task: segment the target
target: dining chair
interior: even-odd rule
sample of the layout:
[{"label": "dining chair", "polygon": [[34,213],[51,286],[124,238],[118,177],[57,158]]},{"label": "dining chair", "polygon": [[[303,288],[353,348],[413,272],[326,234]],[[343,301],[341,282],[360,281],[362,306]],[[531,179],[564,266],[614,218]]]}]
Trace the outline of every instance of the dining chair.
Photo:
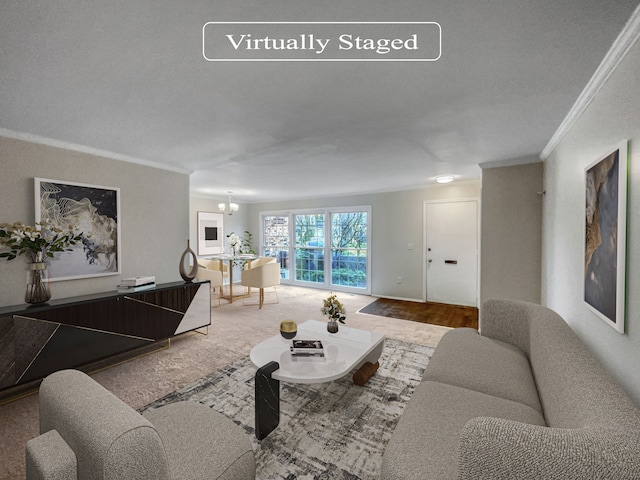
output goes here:
[{"label": "dining chair", "polygon": [[211,289],[212,295],[217,287],[218,289],[219,287],[218,304],[220,307],[220,298],[222,294],[223,282],[223,273],[219,269],[209,268],[208,263],[209,261],[212,264],[217,264],[216,260],[198,260],[198,268],[196,278],[200,280],[209,280]]},{"label": "dining chair", "polygon": [[246,270],[252,269],[268,263],[275,263],[277,258],[273,257],[259,257],[257,258],[252,260],[248,262],[246,262],[243,269]]},{"label": "dining chair", "polygon": [[[273,287],[276,295],[276,303],[278,303],[277,291],[275,287],[280,284],[280,264],[275,262],[275,258],[273,261],[256,266],[253,266],[253,261],[251,268],[242,271],[241,284],[249,288],[259,288],[259,308],[261,309],[264,303],[264,288]],[[246,303],[245,303],[245,305],[251,305]]]}]

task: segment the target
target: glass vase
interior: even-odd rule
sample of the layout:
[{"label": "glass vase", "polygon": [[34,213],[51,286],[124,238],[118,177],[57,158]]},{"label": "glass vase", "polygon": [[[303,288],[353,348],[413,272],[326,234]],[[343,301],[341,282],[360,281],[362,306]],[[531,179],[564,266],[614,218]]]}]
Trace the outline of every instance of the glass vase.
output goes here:
[{"label": "glass vase", "polygon": [[47,302],[51,298],[51,294],[49,282],[49,273],[44,262],[33,262],[28,264],[28,268],[26,280],[25,302],[31,304],[35,304]]},{"label": "glass vase", "polygon": [[339,329],[338,322],[339,321],[333,320],[329,320],[328,324],[327,325],[327,331],[330,333],[337,333]]}]

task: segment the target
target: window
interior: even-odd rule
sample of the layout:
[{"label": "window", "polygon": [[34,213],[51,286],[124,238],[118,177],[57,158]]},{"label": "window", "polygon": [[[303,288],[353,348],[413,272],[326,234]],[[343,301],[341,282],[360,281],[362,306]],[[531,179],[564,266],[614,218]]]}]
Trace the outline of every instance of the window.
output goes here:
[{"label": "window", "polygon": [[325,278],[324,255],[325,221],[325,213],[321,214],[298,214],[294,215],[295,221],[295,280],[299,281],[324,284]]},{"label": "window", "polygon": [[367,288],[367,266],[368,252],[367,245],[368,241],[367,212],[335,213],[331,214],[331,284],[349,287]]},{"label": "window", "polygon": [[319,286],[339,291],[352,291],[360,293],[370,293],[370,281],[368,273],[370,271],[369,240],[371,210],[369,206],[336,208],[311,211],[302,211],[267,213],[261,214],[262,221],[261,250],[265,256],[275,257],[281,266],[281,277],[286,283]]},{"label": "window", "polygon": [[262,246],[263,256],[275,257],[281,268],[281,279],[289,279],[289,268],[288,264],[289,252],[289,215],[268,215],[263,217],[262,226],[263,224]]}]

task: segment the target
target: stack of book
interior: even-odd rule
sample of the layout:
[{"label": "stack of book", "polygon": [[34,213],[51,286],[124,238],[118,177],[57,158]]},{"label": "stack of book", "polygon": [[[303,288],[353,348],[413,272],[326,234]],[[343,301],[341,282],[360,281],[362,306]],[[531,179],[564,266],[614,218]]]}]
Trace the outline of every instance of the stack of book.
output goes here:
[{"label": "stack of book", "polygon": [[117,291],[125,293],[132,293],[145,290],[151,289],[156,286],[155,280],[155,276],[137,276],[123,279],[117,287]]},{"label": "stack of book", "polygon": [[324,351],[322,343],[320,340],[293,340],[290,348],[292,355],[298,355],[307,356],[311,355],[320,356],[324,356]]}]

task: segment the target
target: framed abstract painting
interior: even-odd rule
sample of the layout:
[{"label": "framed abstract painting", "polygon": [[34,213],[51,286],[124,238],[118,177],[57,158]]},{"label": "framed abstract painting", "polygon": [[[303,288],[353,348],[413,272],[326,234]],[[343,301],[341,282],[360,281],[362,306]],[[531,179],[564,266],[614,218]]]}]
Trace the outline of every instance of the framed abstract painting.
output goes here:
[{"label": "framed abstract painting", "polygon": [[51,281],[74,279],[121,274],[121,235],[120,192],[119,188],[101,186],[40,178],[35,178],[35,214],[36,222],[46,221],[49,226],[67,229],[70,225],[76,234],[82,234],[82,240],[68,250],[48,259],[48,268]]},{"label": "framed abstract painting", "polygon": [[223,227],[224,215],[220,213],[213,213],[211,212],[197,211],[198,237],[198,256],[224,253],[224,234]]},{"label": "framed abstract painting", "polygon": [[621,333],[625,332],[626,237],[627,203],[627,181],[628,141],[624,141],[614,148],[610,149],[606,154],[585,168],[584,259],[584,301],[589,309],[609,325]]}]

